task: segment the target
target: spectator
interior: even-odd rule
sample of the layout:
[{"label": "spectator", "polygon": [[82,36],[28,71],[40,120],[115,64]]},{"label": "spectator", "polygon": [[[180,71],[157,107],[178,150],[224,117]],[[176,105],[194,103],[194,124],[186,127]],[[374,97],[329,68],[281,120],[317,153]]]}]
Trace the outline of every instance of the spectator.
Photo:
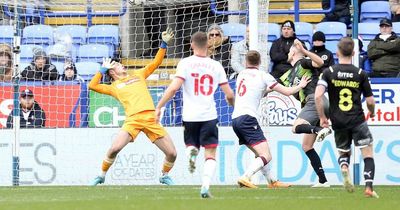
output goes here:
[{"label": "spectator", "polygon": [[[351,21],[350,6],[350,0],[336,0],[333,12],[329,13],[326,13],[324,18],[323,18],[321,22],[337,21],[340,22],[347,24],[345,25],[350,25]],[[330,0],[322,0],[322,7],[325,11],[326,10],[330,8]]]},{"label": "spectator", "polygon": [[369,43],[367,52],[369,58],[372,62],[372,77],[398,77],[400,69],[400,38],[392,30],[392,24],[391,20],[385,18],[380,21],[380,33]]},{"label": "spectator", "polygon": [[78,74],[77,69],[73,62],[71,61],[66,61],[64,65],[64,71],[62,75],[60,75],[59,81],[73,81],[84,82],[84,79],[80,76]]},{"label": "spectator", "polygon": [[[44,111],[40,106],[34,99],[34,95],[31,89],[26,89],[20,93],[19,102],[20,100],[20,127],[23,128],[38,128],[45,127],[46,116]],[[12,110],[7,119],[7,128],[12,128],[13,126],[13,112]]]},{"label": "spectator", "polygon": [[273,42],[270,52],[271,61],[273,62],[273,67],[271,73],[271,75],[275,77],[277,79],[281,77],[286,71],[292,68],[291,64],[288,61],[288,54],[293,43],[296,38],[295,30],[295,26],[293,22],[289,20],[287,20],[282,24],[281,33],[281,37]]},{"label": "spectator", "polygon": [[325,35],[323,32],[319,31],[318,31],[314,33],[312,38],[313,44],[313,46],[311,50],[310,51],[316,54],[320,57],[321,57],[324,62],[323,67],[322,65],[321,69],[326,68],[330,66],[334,65],[334,58],[332,52],[325,48]]},{"label": "spectator", "polygon": [[246,60],[245,60],[247,52],[249,51],[249,27],[247,27],[246,30],[246,36],[244,40],[237,42],[232,44],[231,59],[231,65],[235,75],[239,74],[242,70],[246,69]]},{"label": "spectator", "polygon": [[0,82],[10,82],[12,79],[13,74],[12,61],[12,57],[11,48],[9,45],[5,44],[0,44]]},{"label": "spectator", "polygon": [[367,72],[368,75],[370,75],[372,71],[371,64],[371,62],[368,57],[367,50],[366,52],[363,48],[363,44],[362,39],[361,37],[358,37],[359,47],[359,68],[360,68]]},{"label": "spectator", "polygon": [[230,54],[232,46],[229,37],[225,37],[221,27],[220,26],[216,24],[212,24],[208,29],[208,54],[212,59],[220,62],[224,68],[225,71],[228,78],[230,78],[234,71],[230,65]]},{"label": "spectator", "polygon": [[22,80],[31,81],[50,81],[57,80],[58,78],[58,73],[55,65],[51,64],[49,57],[46,54],[42,49],[35,49],[34,51],[34,55],[33,60],[30,65],[25,68],[22,72],[21,74],[21,78]]},{"label": "spectator", "polygon": [[389,0],[390,8],[392,12],[393,15],[392,20],[394,22],[400,22],[400,0]]}]

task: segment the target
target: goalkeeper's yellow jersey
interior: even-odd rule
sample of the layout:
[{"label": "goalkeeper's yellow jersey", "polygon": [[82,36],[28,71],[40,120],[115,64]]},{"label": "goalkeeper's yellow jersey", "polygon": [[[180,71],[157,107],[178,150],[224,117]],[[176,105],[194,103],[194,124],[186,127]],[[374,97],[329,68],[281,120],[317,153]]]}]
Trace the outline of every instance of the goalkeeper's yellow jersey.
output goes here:
[{"label": "goalkeeper's yellow jersey", "polygon": [[147,87],[146,78],[154,72],[162,62],[166,52],[166,49],[160,48],[157,53],[155,59],[149,64],[145,67],[139,70],[135,70],[125,78],[114,81],[111,85],[99,84],[102,74],[99,72],[94,76],[89,84],[89,88],[94,91],[104,94],[110,95],[117,99],[121,103],[125,110],[125,114],[127,118],[137,113],[148,110],[155,110],[152,98]]}]

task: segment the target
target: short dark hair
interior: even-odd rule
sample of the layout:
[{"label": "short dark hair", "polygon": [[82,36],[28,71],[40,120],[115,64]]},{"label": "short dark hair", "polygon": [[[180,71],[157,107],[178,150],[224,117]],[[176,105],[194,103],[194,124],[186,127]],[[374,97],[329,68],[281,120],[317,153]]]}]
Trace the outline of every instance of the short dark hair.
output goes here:
[{"label": "short dark hair", "polygon": [[195,45],[200,48],[206,48],[208,44],[208,38],[206,33],[201,31],[199,31],[197,32],[192,35],[191,42]]},{"label": "short dark hair", "polygon": [[255,50],[250,50],[246,55],[246,61],[248,65],[256,66],[260,64],[261,62],[261,56],[259,52]]},{"label": "short dark hair", "polygon": [[342,55],[347,57],[352,56],[352,55],[354,48],[354,41],[349,37],[343,37],[339,42],[337,46],[339,51]]}]

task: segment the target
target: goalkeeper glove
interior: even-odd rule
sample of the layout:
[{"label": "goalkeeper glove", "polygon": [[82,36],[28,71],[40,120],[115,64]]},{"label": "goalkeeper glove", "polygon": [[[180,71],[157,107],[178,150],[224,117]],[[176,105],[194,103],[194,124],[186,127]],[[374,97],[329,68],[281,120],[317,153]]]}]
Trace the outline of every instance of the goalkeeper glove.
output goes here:
[{"label": "goalkeeper glove", "polygon": [[162,32],[162,40],[163,40],[160,47],[165,49],[165,47],[166,49],[168,44],[171,44],[172,40],[173,42],[174,34],[171,28],[168,27],[166,31]]},{"label": "goalkeeper glove", "polygon": [[100,72],[100,73],[104,74],[110,69],[114,67],[115,63],[115,61],[112,61],[111,58],[103,58],[103,63],[99,70]]}]

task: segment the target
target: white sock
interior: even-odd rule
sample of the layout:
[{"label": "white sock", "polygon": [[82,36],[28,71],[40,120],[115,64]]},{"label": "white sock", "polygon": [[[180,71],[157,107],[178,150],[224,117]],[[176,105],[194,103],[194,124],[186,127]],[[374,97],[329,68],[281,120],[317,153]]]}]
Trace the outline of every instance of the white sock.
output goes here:
[{"label": "white sock", "polygon": [[215,171],[216,165],[217,164],[215,159],[207,159],[204,164],[203,172],[202,183],[202,188],[204,188],[208,190],[211,182],[211,180],[213,176]]},{"label": "white sock", "polygon": [[271,171],[270,169],[270,165],[268,164],[264,166],[261,169],[262,174],[264,175],[269,185],[270,184],[273,182],[277,181],[275,177],[273,176]]},{"label": "white sock", "polygon": [[264,165],[264,164],[263,160],[259,157],[255,158],[245,172],[244,176],[246,176],[248,178],[252,177],[255,173],[259,171]]}]

